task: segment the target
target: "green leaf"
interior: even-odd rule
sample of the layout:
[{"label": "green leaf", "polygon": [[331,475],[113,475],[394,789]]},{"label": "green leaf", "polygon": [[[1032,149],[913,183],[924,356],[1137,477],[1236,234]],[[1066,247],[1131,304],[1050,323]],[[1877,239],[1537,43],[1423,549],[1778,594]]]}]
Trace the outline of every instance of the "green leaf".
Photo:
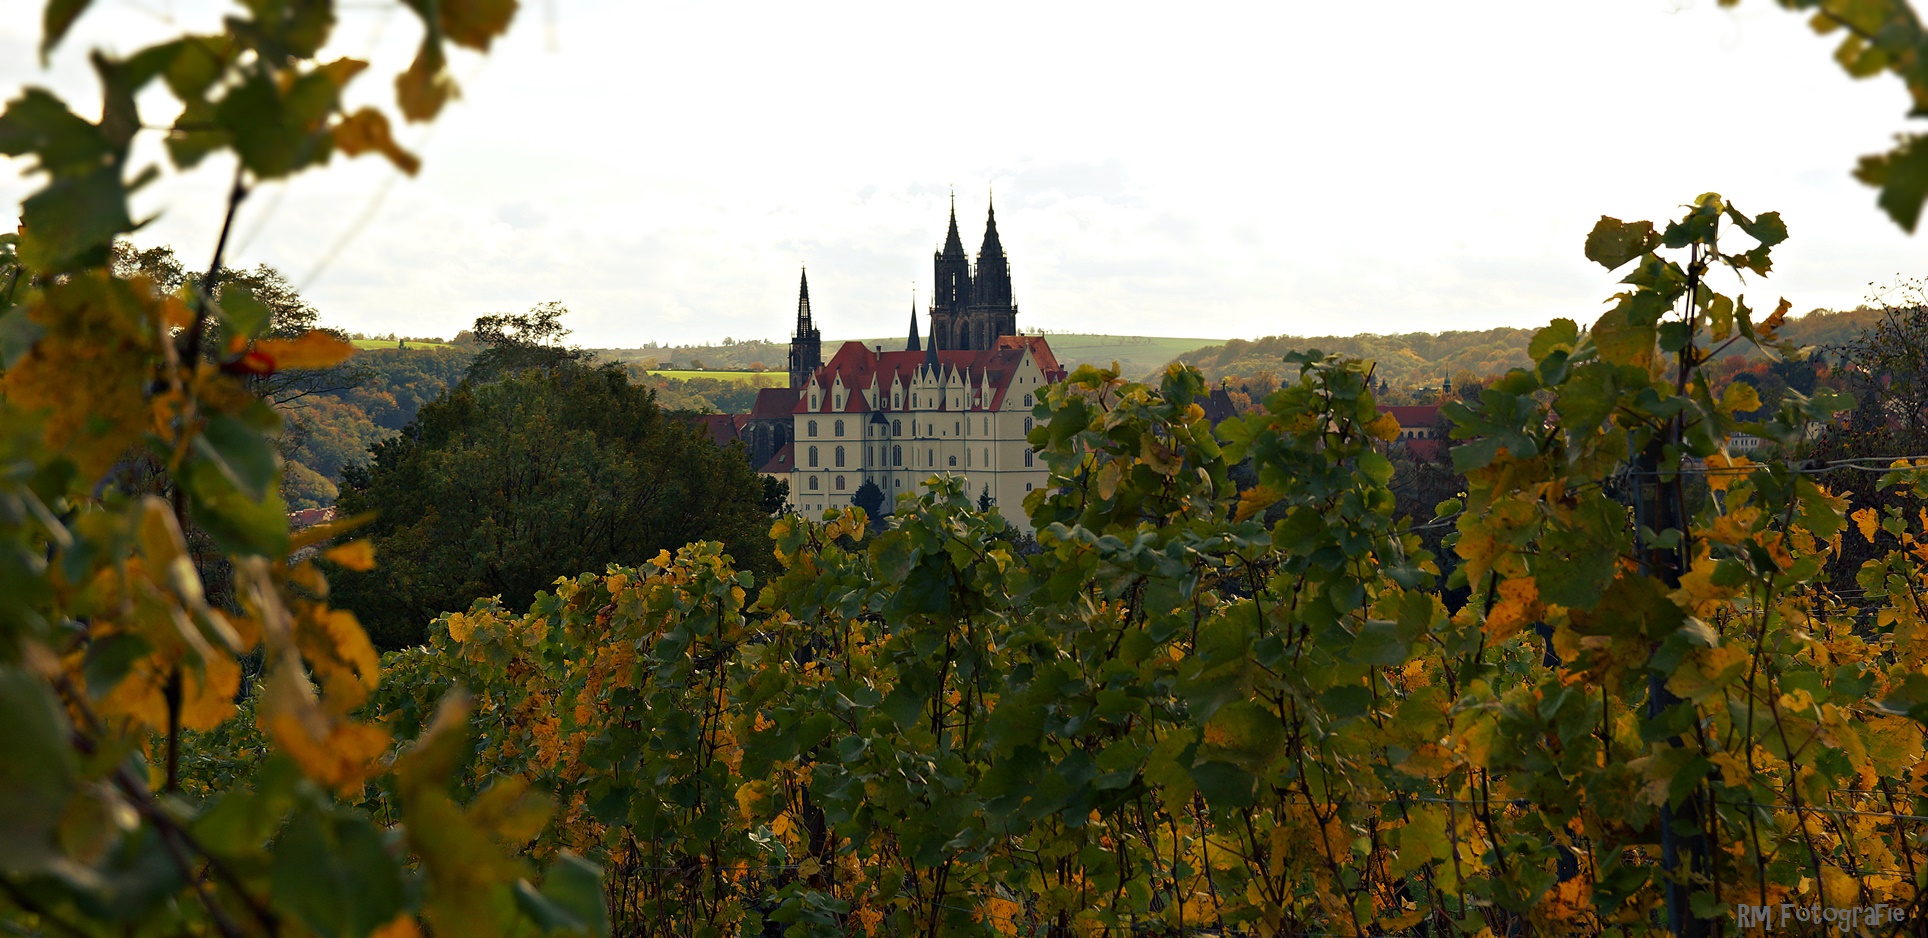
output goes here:
[{"label": "green leaf", "polygon": [[383,844],[381,832],[366,820],[354,814],[324,815],[303,811],[291,821],[273,850],[270,893],[275,906],[299,919],[320,935],[361,938],[402,912],[405,895],[400,869]]},{"label": "green leaf", "polygon": [[1585,256],[1609,270],[1613,270],[1650,251],[1657,245],[1659,240],[1650,222],[1625,223],[1607,216],[1602,216],[1587,237],[1585,244]]},{"label": "green leaf", "polygon": [[0,153],[12,156],[34,155],[39,161],[39,168],[56,176],[95,174],[113,150],[98,127],[74,114],[60,99],[43,89],[29,88],[0,114]]},{"label": "green leaf", "polygon": [[1730,204],[1727,208],[1729,218],[1744,232],[1759,242],[1762,247],[1771,247],[1785,241],[1788,237],[1788,231],[1778,212],[1766,212],[1754,219],[1750,219],[1741,213]]},{"label": "green leaf", "polygon": [[45,682],[22,666],[0,665],[0,713],[6,714],[6,731],[0,734],[0,873],[21,873],[35,870],[61,856],[53,837],[71,790],[76,783],[77,765],[69,740],[70,731],[63,708]]},{"label": "green leaf", "polygon": [[252,339],[261,335],[271,322],[273,313],[267,305],[255,297],[250,289],[244,284],[229,284],[221,289],[216,310],[227,330],[229,337]]},{"label": "green leaf", "polygon": [[190,494],[189,505],[191,518],[208,533],[222,550],[237,555],[276,556],[286,552],[289,539],[285,505],[278,492],[270,490],[260,498],[251,497],[227,476],[231,467],[224,468],[205,458],[189,459],[183,470],[183,483]]},{"label": "green leaf", "polygon": [[[548,928],[560,928],[600,938],[610,934],[604,900],[601,868],[565,850],[560,852],[547,868],[542,886],[536,896],[544,901],[539,907],[549,920],[535,919]],[[524,898],[519,885],[518,901],[521,905]],[[531,906],[524,905],[525,912]]]},{"label": "green leaf", "polygon": [[43,67],[48,63],[50,53],[64,37],[76,20],[91,4],[91,0],[48,0],[43,14],[43,37],[40,46],[40,55]]},{"label": "green leaf", "polygon": [[1903,230],[1913,233],[1919,220],[1923,204],[1928,201],[1928,136],[1915,134],[1905,136],[1897,147],[1887,153],[1862,157],[1854,174],[1861,182],[1879,189],[1878,204]]},{"label": "green leaf", "polygon": [[31,320],[27,307],[21,306],[0,313],[0,371],[12,367],[26,355],[45,333],[45,328]]},{"label": "green leaf", "polygon": [[209,419],[203,432],[193,440],[197,452],[211,463],[248,498],[258,501],[265,498],[277,479],[277,458],[273,444],[266,436],[235,417],[224,415],[217,415]]},{"label": "green leaf", "polygon": [[21,263],[44,274],[59,273],[104,262],[114,237],[135,228],[128,214],[126,196],[117,168],[109,165],[84,176],[62,176],[26,200],[22,206],[23,237],[20,249]]},{"label": "green leaf", "polygon": [[1244,808],[1253,806],[1257,800],[1257,779],[1251,774],[1238,766],[1223,762],[1211,761],[1192,766],[1190,775],[1198,790],[1214,808]]},{"label": "green leaf", "polygon": [[1556,350],[1570,351],[1577,346],[1579,337],[1578,326],[1574,320],[1563,318],[1555,318],[1549,325],[1538,330],[1529,344],[1528,354],[1536,362],[1545,359]]}]

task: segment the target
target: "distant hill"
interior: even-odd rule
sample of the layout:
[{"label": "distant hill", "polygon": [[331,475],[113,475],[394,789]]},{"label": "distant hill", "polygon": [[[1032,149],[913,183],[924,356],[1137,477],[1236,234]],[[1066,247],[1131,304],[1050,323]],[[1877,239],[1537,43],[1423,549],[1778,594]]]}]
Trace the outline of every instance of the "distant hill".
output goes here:
[{"label": "distant hill", "polygon": [[[1312,349],[1361,357],[1377,362],[1376,374],[1395,387],[1436,386],[1441,380],[1467,370],[1477,375],[1495,374],[1530,364],[1526,349],[1536,329],[1504,328],[1392,335],[1363,334],[1348,336],[1273,336],[1251,341],[1237,339],[1180,354],[1173,359],[1198,367],[1210,382],[1225,377],[1246,377],[1268,371],[1285,378],[1282,357],[1290,351]],[[1789,320],[1782,334],[1801,345],[1827,346],[1850,342],[1879,318],[1879,310],[1859,309],[1850,311],[1817,310]]]},{"label": "distant hill", "polygon": [[[1209,338],[1180,338],[1063,333],[1047,333],[1046,337],[1060,362],[1073,369],[1082,364],[1107,366],[1116,361],[1127,376],[1140,379],[1159,370],[1177,356],[1217,341]],[[694,367],[714,371],[748,371],[760,365],[782,375],[787,367],[789,344],[760,340],[725,340],[729,344],[661,346],[625,349],[594,349],[600,359],[649,366],[649,370],[661,372],[674,368],[676,374]],[[823,339],[823,354],[827,360],[844,341],[859,341],[870,347],[882,346],[887,350],[903,349],[904,336],[852,339],[841,337]]]}]

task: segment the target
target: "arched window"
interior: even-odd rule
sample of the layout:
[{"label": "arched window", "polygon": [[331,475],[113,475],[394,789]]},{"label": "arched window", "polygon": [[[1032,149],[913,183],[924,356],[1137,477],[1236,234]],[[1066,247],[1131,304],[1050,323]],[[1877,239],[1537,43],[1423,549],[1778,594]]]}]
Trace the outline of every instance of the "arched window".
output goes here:
[{"label": "arched window", "polygon": [[953,455],[948,457],[948,465],[954,468],[957,464],[957,460],[955,455]]},{"label": "arched window", "polygon": [[896,420],[892,422],[892,427],[891,432],[895,435],[902,435],[902,425],[901,420]]},{"label": "arched window", "polygon": [[815,490],[819,489],[819,478],[813,475],[814,476],[809,477],[808,486],[810,490]]},{"label": "arched window", "polygon": [[833,428],[835,436],[841,437],[844,436],[844,421],[839,419],[834,422],[834,426]]},{"label": "arched window", "polygon": [[1028,393],[1023,396],[1023,404],[1028,407],[1033,405],[1033,396]]},{"label": "arched window", "polygon": [[812,420],[807,422],[807,436],[814,437],[818,434],[818,429],[816,421]]},{"label": "arched window", "polygon": [[1033,452],[1027,449],[1024,454],[1024,465],[1027,467],[1033,467],[1034,457]]},{"label": "arched window", "polygon": [[834,458],[836,467],[844,467],[845,463],[845,448],[840,445],[835,448]]},{"label": "arched window", "polygon": [[935,466],[934,453],[934,449],[927,448],[927,460],[926,465],[931,466]]},{"label": "arched window", "polygon": [[815,445],[808,447],[808,465],[815,468],[819,463],[819,458],[818,449]]},{"label": "arched window", "polygon": [[1033,484],[1027,482],[1025,486],[1026,491],[1031,491],[1033,487]]},{"label": "arched window", "polygon": [[959,420],[954,422],[954,434],[961,435],[961,420]]},{"label": "arched window", "polygon": [[836,490],[841,491],[845,490],[846,485],[844,476],[840,475],[835,477],[835,486]]},{"label": "arched window", "polygon": [[902,446],[893,446],[892,450],[893,456],[892,463],[896,466],[903,466],[903,461]]},{"label": "arched window", "polygon": [[1023,428],[1025,433],[1028,434],[1033,428],[1033,418],[1027,416],[1023,421]]},{"label": "arched window", "polygon": [[989,467],[990,463],[988,447],[983,450],[983,465]]},{"label": "arched window", "polygon": [[982,432],[989,434],[989,427],[988,416],[982,419]]}]

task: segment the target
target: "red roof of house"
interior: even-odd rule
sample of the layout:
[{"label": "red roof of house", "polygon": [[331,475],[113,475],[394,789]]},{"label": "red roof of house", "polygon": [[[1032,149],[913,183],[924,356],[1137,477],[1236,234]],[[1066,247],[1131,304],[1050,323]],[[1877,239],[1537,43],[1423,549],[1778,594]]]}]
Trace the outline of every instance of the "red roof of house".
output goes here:
[{"label": "red roof of house", "polygon": [[[961,372],[972,387],[986,381],[994,392],[988,404],[973,404],[972,410],[994,410],[999,408],[1016,368],[1028,348],[1047,382],[1061,380],[1065,373],[1042,336],[1004,336],[989,350],[939,350],[935,354],[945,373]],[[859,391],[870,387],[874,378],[880,388],[887,388],[893,377],[906,386],[911,383],[917,371],[925,365],[929,351],[878,351],[854,341],[845,343],[814,375],[819,385],[827,389],[839,378],[851,393],[843,411],[847,413],[864,413],[871,409]],[[796,413],[809,413],[808,402],[799,394],[792,410]],[[818,412],[833,412],[833,399],[825,397]]]},{"label": "red roof of house", "polygon": [[761,467],[757,471],[762,474],[789,473],[794,466],[795,443],[788,443],[781,448]]},{"label": "red roof of house", "polygon": [[726,446],[738,438],[737,429],[739,425],[736,421],[734,415],[723,414],[721,415],[701,415],[700,419],[704,428],[717,445]]},{"label": "red roof of house", "polygon": [[794,410],[800,395],[800,390],[785,388],[764,388],[759,390],[751,411],[748,417],[752,419],[787,419]]},{"label": "red roof of house", "polygon": [[1435,423],[1440,407],[1436,405],[1404,405],[1380,407],[1380,411],[1393,414],[1398,421],[1401,427],[1430,427]]}]

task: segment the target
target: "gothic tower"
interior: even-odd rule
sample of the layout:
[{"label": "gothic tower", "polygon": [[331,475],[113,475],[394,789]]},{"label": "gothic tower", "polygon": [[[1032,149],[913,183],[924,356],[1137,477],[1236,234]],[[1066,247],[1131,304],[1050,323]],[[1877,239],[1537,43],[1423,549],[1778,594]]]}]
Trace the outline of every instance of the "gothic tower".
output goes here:
[{"label": "gothic tower", "polygon": [[974,350],[992,348],[999,336],[1016,335],[1016,310],[1008,263],[996,229],[994,207],[990,212],[975,271],[963,247],[956,220],[954,198],[944,247],[933,255],[936,290],[930,309],[932,342],[941,338],[945,349]]},{"label": "gothic tower", "polygon": [[796,330],[792,338],[788,364],[790,389],[802,389],[822,363],[820,330],[814,325],[808,292],[806,271],[801,275],[800,294],[798,304]]},{"label": "gothic tower", "polygon": [[957,223],[953,196],[947,235],[942,249],[934,254],[934,293],[931,305],[931,337],[943,336],[951,340],[945,344],[950,348],[959,348],[955,338],[966,311],[972,302],[973,288],[969,257],[962,245]]},{"label": "gothic tower", "polygon": [[1017,310],[1013,294],[1008,260],[1001,245],[996,226],[994,206],[988,209],[986,227],[973,278],[973,296],[966,318],[968,325],[967,348],[986,349],[994,347],[997,337],[1016,334],[1015,318]]}]

